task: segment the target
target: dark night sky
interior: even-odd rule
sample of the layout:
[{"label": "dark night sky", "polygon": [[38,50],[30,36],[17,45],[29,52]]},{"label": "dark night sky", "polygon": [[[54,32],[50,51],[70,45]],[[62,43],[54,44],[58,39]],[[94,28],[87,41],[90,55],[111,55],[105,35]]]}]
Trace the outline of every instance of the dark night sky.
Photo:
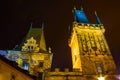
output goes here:
[{"label": "dark night sky", "polygon": [[76,6],[79,10],[81,7],[82,6],[88,18],[91,23],[96,23],[95,14],[94,16],[94,11],[97,11],[98,15],[103,23],[106,30],[105,36],[106,36],[107,41],[115,60],[118,66],[119,65],[120,66],[120,40],[120,25],[119,27],[120,23],[120,4],[119,6],[120,0],[10,0],[8,1],[0,2],[0,12],[1,16],[0,33],[1,38],[0,39],[0,49],[10,49],[14,48],[15,45],[20,44],[20,43],[25,36],[27,32],[29,29],[30,23],[33,22],[33,27],[36,28],[41,27],[41,24],[43,20],[45,24],[45,28],[44,29],[47,47],[51,47],[54,54],[53,65],[54,67],[58,67],[62,68],[67,67],[71,68],[71,59],[70,48],[68,47],[68,43],[69,33],[68,28],[72,23],[73,19],[73,15],[72,10],[74,5],[76,5]]}]

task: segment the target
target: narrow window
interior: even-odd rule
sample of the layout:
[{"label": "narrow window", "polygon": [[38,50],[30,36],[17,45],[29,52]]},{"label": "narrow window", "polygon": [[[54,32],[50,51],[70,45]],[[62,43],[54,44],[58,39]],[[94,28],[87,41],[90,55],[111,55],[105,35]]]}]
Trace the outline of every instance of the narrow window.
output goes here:
[{"label": "narrow window", "polygon": [[41,60],[39,63],[39,67],[43,67],[43,62]]},{"label": "narrow window", "polygon": [[98,73],[102,73],[102,65],[99,63],[96,64]]}]

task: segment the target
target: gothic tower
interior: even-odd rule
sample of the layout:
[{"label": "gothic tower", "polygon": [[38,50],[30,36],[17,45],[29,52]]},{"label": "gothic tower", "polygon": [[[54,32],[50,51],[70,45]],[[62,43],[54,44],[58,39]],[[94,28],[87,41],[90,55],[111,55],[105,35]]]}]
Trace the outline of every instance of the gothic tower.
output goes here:
[{"label": "gothic tower", "polygon": [[[100,77],[102,78],[97,80],[104,80],[103,77],[107,78],[105,80],[114,80],[116,73],[116,67],[112,56],[106,40],[104,36],[105,29],[103,25],[104,24],[101,24],[100,20],[96,13],[95,12],[96,18],[98,23],[97,24],[93,24],[89,23],[89,22],[83,10],[84,9],[78,10],[75,7],[74,12],[74,21],[72,27],[72,32],[71,37],[69,41],[69,45],[71,49],[72,61],[73,69],[79,71],[84,75],[88,76],[89,75],[95,75],[96,77]],[[111,79],[107,79],[109,77],[111,77]],[[90,77],[89,79],[91,80]],[[91,79],[94,80],[96,79]],[[88,80],[87,78],[86,80]],[[114,76],[111,76],[112,75]]]},{"label": "gothic tower", "polygon": [[21,46],[19,46],[21,50],[21,54],[19,54],[19,59],[18,57],[17,61],[20,67],[24,69],[29,71],[30,74],[38,76],[38,75],[40,76],[39,72],[40,73],[44,73],[45,70],[49,70],[51,69],[52,57],[51,49],[49,48],[47,51],[46,46],[44,34],[44,30],[43,27],[45,26],[42,26],[42,28],[32,28],[32,24],[31,23],[31,27],[28,33],[22,43]]}]

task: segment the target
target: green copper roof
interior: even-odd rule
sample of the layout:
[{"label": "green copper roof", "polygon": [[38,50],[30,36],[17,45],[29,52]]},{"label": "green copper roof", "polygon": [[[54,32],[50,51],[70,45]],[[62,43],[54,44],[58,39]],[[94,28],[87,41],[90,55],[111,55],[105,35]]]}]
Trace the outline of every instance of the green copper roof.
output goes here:
[{"label": "green copper roof", "polygon": [[30,39],[32,36],[36,41],[36,42],[38,45],[40,49],[40,50],[45,51],[46,51],[46,45],[44,35],[43,29],[39,28],[31,28],[28,33],[26,37],[26,40]]},{"label": "green copper roof", "polygon": [[40,53],[42,50],[42,52],[46,51],[46,45],[45,40],[44,33],[43,29],[39,28],[30,28],[30,31],[29,29],[28,33],[19,46],[20,47],[16,49],[22,50],[21,49],[25,42],[26,44],[27,40],[31,38],[32,37],[36,40],[36,44],[38,44],[39,49],[40,47]]},{"label": "green copper roof", "polygon": [[40,44],[40,41],[42,33],[43,30],[38,28],[37,29],[35,28],[36,29],[33,28],[31,29],[30,29],[26,37],[26,40],[31,38],[32,36],[37,42],[37,44]]}]

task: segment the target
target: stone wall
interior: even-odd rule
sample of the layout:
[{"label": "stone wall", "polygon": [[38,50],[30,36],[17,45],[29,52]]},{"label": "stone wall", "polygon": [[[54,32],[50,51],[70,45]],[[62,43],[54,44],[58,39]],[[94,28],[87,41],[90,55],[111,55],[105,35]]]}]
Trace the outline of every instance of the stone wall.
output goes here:
[{"label": "stone wall", "polygon": [[44,79],[45,77],[45,80],[78,80],[82,79],[82,74],[79,72],[69,72],[69,69],[65,69],[65,71],[59,71],[59,68],[56,68],[54,72],[45,72],[44,77],[45,75]]},{"label": "stone wall", "polygon": [[[30,76],[21,71],[18,70],[19,68],[18,69],[8,64],[0,59],[0,80],[33,80],[32,77],[33,76]],[[9,62],[10,62],[10,61],[9,60]],[[14,63],[14,65],[15,65],[15,64]]]},{"label": "stone wall", "polygon": [[117,75],[103,75],[101,76],[96,74],[95,76],[95,74],[91,74],[87,75],[83,74],[83,73],[76,70],[72,71],[69,71],[69,69],[65,69],[65,71],[60,71],[60,69],[58,68],[56,68],[55,71],[51,72],[46,72],[48,71],[44,72],[43,76],[43,80],[100,80],[97,78],[103,77],[104,79],[105,80],[118,80],[118,79]]}]

